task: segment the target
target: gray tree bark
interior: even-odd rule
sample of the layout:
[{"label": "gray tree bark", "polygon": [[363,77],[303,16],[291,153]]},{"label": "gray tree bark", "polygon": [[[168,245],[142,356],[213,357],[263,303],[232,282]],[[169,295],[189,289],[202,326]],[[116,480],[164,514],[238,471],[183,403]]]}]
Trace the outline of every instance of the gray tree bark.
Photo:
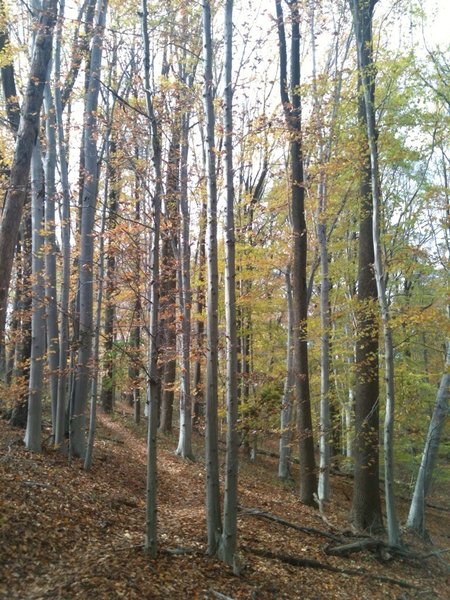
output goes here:
[{"label": "gray tree bark", "polygon": [[69,304],[70,282],[70,257],[71,253],[70,240],[70,203],[71,199],[66,145],[64,136],[63,109],[60,81],[61,75],[61,41],[63,20],[65,4],[64,0],[60,0],[60,15],[57,28],[54,58],[54,78],[55,118],[56,122],[59,165],[62,191],[61,232],[62,269],[60,295],[60,317],[59,368],[55,436],[54,440],[56,448],[62,448],[64,440],[67,381],[67,372],[69,341]]},{"label": "gray tree bark", "polygon": [[80,246],[79,291],[79,346],[77,370],[77,377],[71,417],[71,452],[73,456],[84,457],[85,451],[85,417],[87,401],[90,388],[93,326],[93,273],[94,231],[98,181],[97,162],[97,144],[96,139],[98,98],[99,94],[103,39],[108,0],[98,0],[96,22],[91,51],[89,85],[85,103],[84,142],[84,179],[82,197]]},{"label": "gray tree bark", "polygon": [[290,466],[292,433],[293,396],[295,384],[295,378],[293,366],[293,312],[292,289],[290,266],[285,273],[288,315],[286,353],[286,373],[282,403],[281,416],[281,432],[279,450],[279,454],[278,477],[283,480],[290,478]]},{"label": "gray tree bark", "polygon": [[15,248],[26,196],[31,157],[38,134],[39,121],[49,62],[51,57],[53,32],[57,10],[57,0],[44,0],[39,15],[39,19],[34,46],[28,81],[24,98],[7,195],[6,196],[0,230],[0,356],[4,351],[4,339],[9,289]]},{"label": "gray tree bark", "polygon": [[439,446],[442,435],[449,412],[450,384],[450,342],[446,343],[446,358],[445,371],[441,379],[440,385],[436,397],[436,401],[425,444],[406,524],[407,527],[413,530],[422,536],[425,536],[425,504],[432,479],[433,471],[437,461]]},{"label": "gray tree bark", "polygon": [[59,336],[57,298],[57,249],[55,229],[55,214],[56,192],[55,174],[56,170],[56,128],[55,108],[49,83],[47,83],[44,93],[44,105],[46,116],[46,139],[47,145],[45,157],[45,215],[46,251],[45,257],[46,275],[46,288],[45,292],[46,300],[47,335],[47,348],[50,383],[50,392],[52,423],[52,432],[54,437],[56,430],[58,386],[59,356]]},{"label": "gray tree bark", "polygon": [[[0,69],[1,73],[2,86],[8,120],[10,126],[15,137],[19,129],[20,119],[20,107],[17,98],[18,98],[15,79],[14,65],[12,61],[5,64],[2,60],[2,65]],[[10,44],[9,33],[7,27],[7,22],[4,4],[4,0],[0,0],[0,51],[7,50]]]},{"label": "gray tree bark", "polygon": [[44,301],[45,291],[43,247],[43,238],[42,233],[44,226],[44,202],[45,194],[41,152],[39,140],[37,140],[32,154],[32,172],[31,176],[32,198],[32,301],[31,332],[32,336],[27,425],[24,442],[27,449],[34,452],[41,452],[42,403],[45,344],[45,306]]},{"label": "gray tree bark", "polygon": [[234,206],[233,133],[233,84],[232,80],[233,32],[233,0],[226,0],[225,7],[224,41],[225,51],[224,127],[225,142],[226,213],[225,236],[225,307],[226,329],[226,387],[227,421],[225,479],[223,530],[219,550],[219,555],[225,563],[233,567],[235,571],[240,571],[236,559],[238,487],[238,458],[239,438],[237,426],[238,418],[238,390],[237,375],[238,369],[236,311],[236,276]]},{"label": "gray tree bark", "polygon": [[190,113],[188,112],[182,116],[181,133],[180,180],[181,243],[180,248],[181,255],[179,263],[180,310],[182,318],[181,325],[181,387],[180,410],[180,428],[177,454],[185,458],[194,459],[194,455],[192,447],[192,406],[191,383],[190,355],[191,343],[191,309],[192,299],[190,261],[190,218],[188,188],[188,169],[189,135]]},{"label": "gray tree bark", "polygon": [[159,253],[162,183],[162,159],[161,136],[156,115],[153,106],[150,83],[150,49],[149,44],[147,0],[142,0],[142,35],[144,47],[144,80],[147,109],[152,137],[153,157],[153,162],[155,177],[155,187],[153,197],[153,228],[151,268],[150,301],[150,316],[148,382],[147,394],[149,403],[147,445],[146,524],[145,550],[151,558],[156,558],[157,552],[157,446],[158,404],[159,386],[158,382],[159,300],[160,257]]},{"label": "gray tree bark", "polygon": [[[109,180],[107,179],[104,192],[104,197],[100,232],[99,253],[99,262],[97,278],[98,283],[97,288],[97,295],[95,325],[95,332],[93,352],[93,361],[96,366],[99,362],[100,335],[102,308],[104,284],[105,264],[104,241],[104,237],[106,222],[106,215],[108,204]],[[98,384],[99,376],[98,369],[95,369],[91,385],[91,401],[88,436],[84,464],[84,470],[89,471],[92,466],[94,442],[95,438],[98,392]],[[106,164],[109,165],[109,151],[107,151]]]},{"label": "gray tree bark", "polygon": [[220,507],[219,464],[218,453],[218,265],[217,242],[217,187],[215,133],[215,113],[213,99],[214,87],[211,18],[211,5],[209,0],[202,0],[203,33],[204,85],[203,97],[206,118],[205,129],[205,136],[207,148],[207,223],[206,246],[207,274],[206,328],[207,342],[206,373],[205,395],[206,399],[206,438],[205,442],[206,462],[206,505],[208,544],[207,553],[214,556],[217,552],[222,530]]}]

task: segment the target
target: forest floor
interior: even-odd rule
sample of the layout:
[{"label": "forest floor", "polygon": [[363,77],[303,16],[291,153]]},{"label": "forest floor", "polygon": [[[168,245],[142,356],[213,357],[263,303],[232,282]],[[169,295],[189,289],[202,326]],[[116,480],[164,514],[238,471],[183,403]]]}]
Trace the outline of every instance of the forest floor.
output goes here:
[{"label": "forest floor", "polygon": [[[72,462],[50,447],[45,447],[42,454],[31,454],[22,447],[23,432],[0,420],[0,598],[9,600],[66,599],[204,599],[225,598],[257,600],[274,599],[414,599],[450,598],[450,563],[444,563],[450,542],[450,508],[447,498],[432,498],[445,507],[427,509],[427,522],[433,545],[422,545],[409,536],[406,540],[421,558],[415,560],[388,556],[366,550],[346,557],[328,556],[324,549],[333,541],[318,533],[296,530],[245,511],[250,508],[258,509],[303,527],[344,537],[351,497],[351,478],[338,476],[332,478],[333,500],[326,508],[326,517],[300,503],[294,486],[277,481],[275,459],[260,455],[256,464],[241,460],[240,489],[239,549],[244,567],[239,577],[217,560],[205,555],[204,462],[200,436],[196,439],[198,460],[193,464],[174,455],[175,437],[161,436],[159,443],[159,554],[156,561],[150,561],[143,553],[146,460],[145,425],[135,426],[125,408],[119,411],[113,416],[100,415],[92,470],[87,474],[78,460]],[[303,566],[292,565],[275,558],[274,554],[301,559]],[[408,504],[400,500],[399,505],[402,518]],[[323,570],[323,564],[336,570]]]}]

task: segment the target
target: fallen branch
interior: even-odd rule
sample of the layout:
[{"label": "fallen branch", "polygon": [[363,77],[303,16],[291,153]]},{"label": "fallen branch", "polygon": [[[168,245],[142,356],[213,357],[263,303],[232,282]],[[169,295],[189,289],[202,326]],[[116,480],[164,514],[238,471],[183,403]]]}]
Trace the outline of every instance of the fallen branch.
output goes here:
[{"label": "fallen branch", "polygon": [[275,522],[298,531],[311,535],[317,535],[341,544],[343,542],[342,538],[334,534],[314,528],[299,525],[288,521],[276,515],[271,514],[256,508],[252,508],[238,507],[238,510],[244,513]]},{"label": "fallen branch", "polygon": [[395,585],[408,589],[421,589],[416,586],[404,580],[381,575],[375,574],[365,569],[350,569],[333,566],[316,560],[276,553],[264,550],[251,548],[245,545],[244,549],[248,552],[254,555],[279,561],[297,567],[313,568],[346,575],[369,577],[372,579]]},{"label": "fallen branch", "polygon": [[234,599],[230,597],[223,594],[212,589],[209,589],[209,592],[216,598],[220,600],[232,600]]},{"label": "fallen branch", "polygon": [[52,487],[51,484],[46,483],[42,483],[30,480],[25,480],[21,483],[24,485],[26,485],[32,487],[36,487],[47,488],[45,489]]},{"label": "fallen branch", "polygon": [[199,550],[195,548],[189,547],[177,547],[175,548],[168,548],[164,549],[164,552],[173,556],[177,556],[193,554],[199,553]]},{"label": "fallen branch", "polygon": [[368,549],[371,550],[378,550],[385,545],[383,541],[372,538],[366,538],[348,544],[344,544],[339,546],[332,546],[325,549],[326,554],[334,556],[345,556]]}]

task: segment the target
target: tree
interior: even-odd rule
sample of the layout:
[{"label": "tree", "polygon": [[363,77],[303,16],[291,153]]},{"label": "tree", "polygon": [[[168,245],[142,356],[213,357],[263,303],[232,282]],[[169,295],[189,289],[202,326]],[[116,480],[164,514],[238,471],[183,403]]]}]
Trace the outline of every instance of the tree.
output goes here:
[{"label": "tree", "polygon": [[[354,481],[352,511],[352,521],[359,530],[378,531],[382,526],[381,502],[379,488],[379,391],[378,368],[378,330],[374,304],[377,298],[377,289],[373,269],[374,259],[371,168],[368,145],[364,140],[361,146],[360,189],[360,209],[358,263],[357,312],[357,337],[355,362],[356,372],[355,405]],[[358,40],[358,68],[361,70],[367,66],[369,47],[371,40],[371,26],[374,2],[361,2],[352,0],[352,11],[358,10],[359,19],[355,24]],[[367,129],[366,98],[360,87],[363,81],[358,77],[358,117],[361,129]],[[366,62],[364,67],[359,63],[363,58]],[[365,56],[359,56],[361,51]]]},{"label": "tree", "polygon": [[446,370],[441,379],[440,385],[436,397],[436,401],[429,427],[418,474],[409,511],[406,525],[423,537],[425,534],[425,504],[427,496],[429,492],[433,471],[437,460],[439,445],[444,427],[449,413],[450,381],[450,374],[449,370],[450,362],[450,346],[447,342],[446,361],[445,366]]},{"label": "tree", "polygon": [[233,37],[233,0],[227,0],[225,4],[225,24],[224,29],[225,67],[224,117],[226,186],[225,267],[225,290],[227,374],[226,383],[227,424],[226,466],[223,529],[219,552],[219,556],[228,564],[238,570],[236,558],[238,486],[238,449],[239,445],[237,424],[238,418],[238,394],[237,373],[238,367],[237,350],[236,305],[236,263],[235,254],[234,197],[233,144],[233,98],[232,75]]},{"label": "tree", "polygon": [[144,80],[147,111],[152,140],[155,187],[153,197],[153,230],[151,254],[150,313],[149,346],[148,377],[147,395],[149,407],[148,416],[147,450],[146,525],[145,549],[151,558],[156,558],[157,550],[157,439],[158,411],[158,395],[159,387],[158,383],[159,297],[160,258],[159,254],[160,234],[162,182],[162,170],[161,137],[158,121],[154,109],[150,85],[150,53],[148,27],[148,17],[147,0],[142,0],[142,36],[144,47]]},{"label": "tree", "polygon": [[76,383],[73,403],[71,407],[71,452],[73,456],[84,457],[85,449],[85,414],[89,390],[92,349],[93,321],[93,278],[94,230],[98,188],[97,143],[97,110],[100,85],[100,77],[103,39],[108,0],[98,0],[95,33],[92,41],[89,82],[85,105],[84,140],[84,170],[80,230],[79,304],[79,345]]},{"label": "tree", "polygon": [[211,5],[209,0],[202,0],[203,30],[204,87],[203,94],[206,119],[205,126],[205,138],[207,149],[207,166],[206,170],[207,186],[207,222],[206,245],[207,276],[206,325],[207,348],[205,394],[206,398],[206,437],[205,441],[206,465],[206,501],[208,544],[208,554],[215,555],[217,551],[222,529],[220,511],[219,463],[218,452],[218,267],[217,244],[217,193],[214,98],[212,34],[211,29]]},{"label": "tree", "polygon": [[32,276],[33,280],[32,289],[31,346],[31,358],[29,384],[28,415],[25,437],[25,445],[27,449],[37,453],[41,451],[42,397],[43,393],[43,378],[45,343],[45,321],[44,316],[45,312],[44,297],[45,293],[44,274],[43,243],[42,231],[44,226],[44,202],[45,192],[40,143],[37,139],[32,157],[32,175],[31,179],[32,191]]},{"label": "tree", "polygon": [[393,547],[401,544],[400,532],[395,510],[394,489],[394,462],[393,439],[394,413],[394,363],[392,329],[390,321],[390,314],[386,290],[386,284],[382,256],[380,230],[381,208],[381,202],[377,138],[375,119],[375,78],[372,45],[372,24],[373,10],[377,0],[367,3],[362,0],[353,0],[352,8],[357,41],[359,75],[361,80],[364,97],[366,132],[369,149],[370,163],[370,179],[372,199],[372,216],[374,267],[378,298],[383,326],[386,391],[386,400],[384,436],[385,494],[389,542]]},{"label": "tree", "polygon": [[48,69],[51,56],[53,33],[57,11],[57,0],[43,0],[42,7],[40,11],[26,91],[23,103],[13,162],[10,173],[10,180],[4,206],[0,228],[0,356],[4,350],[4,338],[9,289],[15,248],[22,215],[27,192],[27,185],[33,149],[38,135],[39,121]]},{"label": "tree", "polygon": [[290,139],[291,197],[291,211],[293,242],[294,251],[292,265],[294,328],[294,362],[295,386],[298,409],[298,426],[300,458],[300,499],[304,504],[315,505],[314,497],[317,487],[310,396],[308,359],[306,274],[307,258],[307,233],[305,215],[305,193],[302,139],[300,83],[300,33],[298,5],[294,2],[290,3],[291,15],[291,58],[290,98],[288,91],[287,64],[287,48],[281,0],[276,0],[276,8],[279,45],[280,73],[280,93]]},{"label": "tree", "polygon": [[281,432],[280,441],[278,475],[280,479],[287,480],[290,474],[291,445],[292,435],[291,427],[293,407],[293,390],[295,382],[294,378],[293,361],[293,353],[292,349],[293,343],[293,315],[292,288],[290,268],[288,268],[285,275],[288,313],[286,353],[286,373],[282,403],[280,424]]},{"label": "tree", "polygon": [[56,40],[54,58],[54,75],[55,121],[57,133],[57,144],[62,192],[61,228],[62,254],[62,269],[60,294],[60,324],[58,389],[57,394],[56,420],[54,436],[55,447],[62,447],[64,438],[66,402],[68,347],[69,341],[69,312],[70,280],[70,257],[71,253],[70,240],[70,190],[67,151],[65,140],[63,118],[63,106],[60,82],[61,76],[61,62],[62,28],[65,2],[60,0],[60,12],[56,34]]}]

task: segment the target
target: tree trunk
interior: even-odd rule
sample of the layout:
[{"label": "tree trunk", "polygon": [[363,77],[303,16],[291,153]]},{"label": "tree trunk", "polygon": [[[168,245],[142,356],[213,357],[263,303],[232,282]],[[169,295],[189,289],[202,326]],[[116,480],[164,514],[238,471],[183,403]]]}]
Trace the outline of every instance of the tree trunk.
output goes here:
[{"label": "tree trunk", "polygon": [[21,241],[21,266],[20,297],[20,333],[15,343],[14,354],[14,365],[13,378],[19,389],[19,395],[13,408],[10,420],[10,425],[26,428],[28,414],[29,376],[29,366],[31,354],[31,325],[32,303],[31,283],[32,271],[32,254],[31,243],[32,233],[31,214],[29,202],[27,201],[21,227],[20,237]]},{"label": "tree trunk", "polygon": [[207,303],[206,307],[207,319],[206,325],[207,339],[206,378],[205,392],[206,400],[206,473],[206,504],[208,543],[207,551],[211,556],[217,553],[222,527],[220,509],[219,462],[218,455],[218,265],[217,242],[217,191],[215,129],[215,115],[213,99],[214,84],[213,79],[213,64],[211,18],[211,6],[209,0],[202,0],[203,20],[204,95],[204,104],[206,117],[205,134],[207,149],[207,222],[206,249],[207,271]]},{"label": "tree trunk", "polygon": [[32,195],[32,312],[31,320],[32,334],[27,427],[25,435],[25,445],[27,449],[36,452],[41,452],[42,395],[43,391],[43,379],[45,344],[45,309],[44,300],[45,294],[43,244],[42,232],[44,227],[44,200],[45,194],[41,154],[39,140],[37,140],[32,154],[32,173],[31,177]]},{"label": "tree trunk", "polygon": [[206,226],[205,204],[202,203],[199,221],[199,234],[196,263],[198,271],[198,285],[196,291],[196,301],[195,310],[197,317],[194,327],[195,349],[195,357],[193,373],[193,397],[194,401],[193,416],[194,425],[198,425],[201,416],[204,416],[204,390],[202,374],[202,367],[204,363],[204,326],[203,315],[205,300],[205,291],[204,286],[205,278],[204,274],[206,255],[205,239],[206,233]]},{"label": "tree trunk", "polygon": [[225,563],[233,567],[235,571],[240,570],[236,560],[238,487],[238,455],[239,441],[237,425],[238,419],[238,391],[237,374],[238,368],[237,345],[236,308],[236,283],[234,205],[233,136],[233,84],[232,80],[233,0],[226,0],[225,7],[225,25],[224,29],[225,63],[224,118],[225,148],[226,205],[225,254],[225,306],[226,328],[226,391],[227,413],[226,459],[223,529],[219,551],[219,555]]},{"label": "tree trunk", "polygon": [[160,307],[161,329],[163,341],[162,355],[163,367],[161,405],[160,431],[165,433],[172,432],[173,408],[176,383],[176,309],[177,283],[177,254],[179,250],[179,227],[177,211],[177,206],[179,202],[180,143],[179,119],[176,118],[172,128],[172,137],[168,151],[165,201],[166,215],[166,227],[162,234],[161,279],[161,303]]},{"label": "tree trunk", "polygon": [[27,183],[30,170],[31,156],[38,134],[40,113],[42,105],[43,95],[52,48],[52,38],[57,10],[57,0],[44,0],[40,13],[29,76],[23,104],[7,195],[5,201],[0,229],[0,356],[4,351],[4,339],[9,290],[14,254],[24,205],[27,194]]},{"label": "tree trunk", "polygon": [[298,425],[300,453],[300,497],[302,504],[315,505],[314,496],[317,488],[311,410],[309,379],[307,333],[307,285],[306,276],[307,254],[307,234],[304,203],[305,199],[301,120],[300,73],[300,34],[298,9],[296,4],[291,4],[291,79],[290,84],[291,100],[287,90],[287,51],[281,0],[276,0],[276,5],[280,51],[280,92],[290,138],[291,184],[291,212],[294,250],[293,265],[294,352],[294,364],[296,395],[298,406]]},{"label": "tree trunk", "polygon": [[114,335],[115,313],[114,295],[116,286],[115,281],[116,260],[114,246],[111,239],[111,234],[116,226],[117,218],[119,189],[118,188],[118,177],[116,171],[116,143],[114,139],[110,139],[109,144],[107,165],[108,191],[109,189],[108,207],[108,216],[107,229],[109,236],[107,249],[106,268],[105,310],[104,333],[104,353],[103,364],[104,374],[102,379],[101,392],[101,404],[103,411],[108,413],[113,411],[115,386],[114,377]]},{"label": "tree trunk", "polygon": [[412,529],[420,535],[425,537],[425,504],[432,478],[433,471],[438,457],[438,451],[441,438],[448,415],[449,411],[450,383],[450,342],[446,343],[446,358],[445,371],[441,379],[439,389],[436,397],[436,401],[423,452],[420,466],[406,524],[408,528]]},{"label": "tree trunk", "polygon": [[363,88],[366,117],[366,132],[369,149],[370,163],[370,179],[372,198],[372,220],[374,255],[374,267],[378,298],[383,326],[385,364],[386,402],[384,432],[385,494],[389,543],[393,546],[401,545],[401,537],[395,510],[394,486],[394,465],[393,442],[394,410],[394,362],[392,333],[388,303],[385,285],[385,277],[382,256],[380,235],[381,199],[379,177],[377,134],[375,119],[375,78],[372,45],[372,26],[373,10],[376,0],[368,3],[361,0],[353,0],[352,4],[357,43],[359,74]]},{"label": "tree trunk", "polygon": [[[14,64],[12,60],[5,64],[3,57],[1,71],[2,86],[6,107],[8,122],[12,130],[16,138],[19,128],[20,120],[20,107],[18,101],[18,97],[15,80]],[[10,42],[4,5],[4,1],[0,0],[0,52],[6,49],[8,53]]]},{"label": "tree trunk", "polygon": [[[180,428],[177,454],[185,458],[194,459],[192,447],[192,407],[191,384],[190,356],[191,338],[191,305],[192,301],[190,267],[190,219],[188,189],[188,165],[190,112],[182,116],[181,133],[180,179],[181,242],[179,268],[180,277],[179,286],[180,292],[181,330],[181,387],[180,410]],[[190,84],[193,78],[191,76]]]},{"label": "tree trunk", "polygon": [[64,440],[67,381],[67,368],[69,344],[69,306],[70,284],[70,256],[71,252],[70,241],[70,202],[71,202],[66,144],[64,139],[63,110],[60,85],[62,21],[64,13],[64,0],[60,0],[60,17],[58,22],[54,60],[54,71],[55,83],[54,87],[55,105],[55,110],[58,144],[59,167],[62,191],[62,209],[61,214],[62,218],[61,229],[62,272],[61,279],[60,312],[59,368],[55,436],[55,447],[62,448]]},{"label": "tree trunk", "polygon": [[[356,369],[355,402],[354,479],[352,510],[352,522],[357,529],[375,533],[382,528],[381,502],[379,488],[379,421],[378,328],[375,310],[375,303],[377,299],[377,288],[373,270],[374,258],[371,177],[371,167],[368,146],[363,136],[362,141],[362,160],[360,190],[361,201],[359,231],[358,272],[358,306],[356,314],[357,323],[355,364]],[[367,124],[367,119],[364,95],[359,90],[358,114],[362,137]],[[372,1],[364,14],[366,32],[373,8]],[[352,6],[360,0],[352,0]],[[358,79],[358,90],[362,81]]]},{"label": "tree trunk", "polygon": [[91,53],[89,86],[86,98],[84,132],[84,179],[82,197],[81,220],[79,281],[79,346],[76,385],[71,417],[71,452],[73,456],[84,457],[85,449],[85,417],[87,401],[90,389],[93,327],[93,274],[94,232],[98,179],[96,130],[97,126],[97,117],[96,113],[98,105],[103,38],[108,0],[98,0],[97,9],[96,31],[93,37]]},{"label": "tree trunk", "polygon": [[56,126],[55,109],[49,83],[47,84],[44,93],[44,105],[46,116],[46,136],[47,144],[45,160],[45,213],[46,251],[45,257],[46,275],[46,289],[47,347],[50,383],[50,392],[52,423],[52,433],[54,438],[56,430],[59,358],[59,338],[57,296],[57,248],[55,230],[56,225],[55,220],[56,186],[55,182],[56,162]]},{"label": "tree trunk", "polygon": [[150,84],[150,50],[149,45],[147,0],[142,0],[142,33],[144,48],[144,78],[147,108],[152,136],[153,156],[153,163],[155,174],[155,187],[153,197],[153,231],[150,300],[150,316],[148,401],[149,405],[147,447],[146,524],[145,550],[152,559],[156,558],[157,550],[157,439],[159,383],[158,385],[159,295],[160,262],[159,257],[160,227],[162,184],[162,159],[161,136],[153,105]]},{"label": "tree trunk", "polygon": [[293,366],[293,313],[292,288],[290,266],[285,273],[287,296],[288,318],[287,330],[286,361],[286,374],[282,404],[281,417],[280,456],[279,455],[278,477],[284,481],[290,477],[290,469],[292,429],[293,395],[295,383],[295,376]]},{"label": "tree trunk", "polygon": [[[99,361],[100,334],[101,322],[105,268],[104,237],[106,225],[106,217],[107,207],[111,208],[111,204],[108,203],[109,184],[111,180],[109,178],[104,191],[104,198],[100,234],[99,251],[99,264],[97,278],[98,282],[97,293],[97,299],[95,323],[95,331],[93,355],[93,359],[94,365],[98,365]],[[97,367],[92,378],[91,389],[91,401],[89,425],[89,429],[84,464],[84,471],[90,471],[92,464],[94,442],[95,438],[99,375]],[[109,165],[109,150],[107,151],[106,164]]]}]

